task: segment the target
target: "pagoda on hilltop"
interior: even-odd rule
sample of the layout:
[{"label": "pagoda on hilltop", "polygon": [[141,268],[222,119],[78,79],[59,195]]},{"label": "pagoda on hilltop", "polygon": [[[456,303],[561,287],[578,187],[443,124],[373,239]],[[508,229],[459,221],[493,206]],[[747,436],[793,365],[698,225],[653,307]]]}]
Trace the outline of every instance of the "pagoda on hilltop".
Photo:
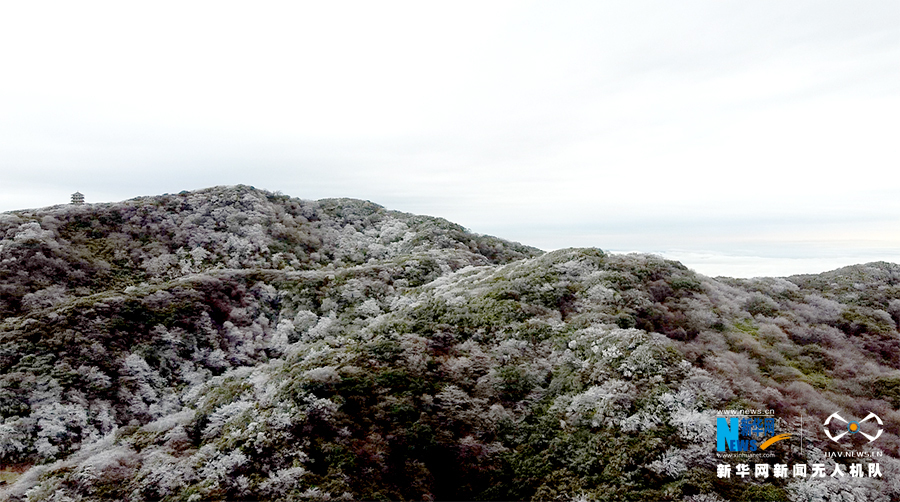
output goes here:
[{"label": "pagoda on hilltop", "polygon": [[84,195],[79,192],[75,192],[71,197],[71,204],[80,205],[84,203]]}]

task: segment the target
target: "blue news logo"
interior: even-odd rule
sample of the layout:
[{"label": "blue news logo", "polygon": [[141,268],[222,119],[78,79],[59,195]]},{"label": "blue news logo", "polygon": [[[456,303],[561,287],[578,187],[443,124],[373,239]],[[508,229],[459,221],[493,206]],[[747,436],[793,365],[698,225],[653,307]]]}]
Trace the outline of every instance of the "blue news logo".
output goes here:
[{"label": "blue news logo", "polygon": [[[717,451],[722,452],[751,452],[765,449],[776,442],[789,438],[791,434],[784,434],[774,435],[775,419],[770,417],[764,418],[742,417],[744,418],[734,417],[728,419],[724,417],[717,417]],[[764,436],[773,436],[766,440],[762,442]]]}]

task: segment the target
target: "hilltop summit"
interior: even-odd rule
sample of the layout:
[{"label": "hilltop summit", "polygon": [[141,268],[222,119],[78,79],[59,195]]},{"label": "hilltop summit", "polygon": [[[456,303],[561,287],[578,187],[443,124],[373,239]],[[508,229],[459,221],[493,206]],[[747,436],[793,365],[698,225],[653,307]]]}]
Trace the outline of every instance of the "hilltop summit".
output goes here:
[{"label": "hilltop summit", "polygon": [[454,270],[467,265],[501,264],[541,254],[541,250],[493,237],[477,235],[443,219],[390,211],[372,202],[349,199],[302,200],[239,185],[133,199],[117,203],[65,206],[0,213],[0,248],[5,258],[0,263],[0,316],[16,315],[28,309],[23,303],[26,294],[47,299],[94,293],[115,287],[157,282],[216,269],[314,270],[327,266],[339,268],[418,254],[434,258],[436,266]]}]

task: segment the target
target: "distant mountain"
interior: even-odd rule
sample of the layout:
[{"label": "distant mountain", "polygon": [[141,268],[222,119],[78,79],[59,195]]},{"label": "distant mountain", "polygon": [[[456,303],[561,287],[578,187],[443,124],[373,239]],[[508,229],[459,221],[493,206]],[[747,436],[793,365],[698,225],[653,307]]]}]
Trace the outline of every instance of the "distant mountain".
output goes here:
[{"label": "distant mountain", "polygon": [[[0,496],[10,500],[705,500],[899,500],[900,481],[900,265],[885,263],[858,265],[822,274],[748,280],[704,277],[678,263],[645,254],[613,255],[596,249],[541,250],[470,232],[445,220],[390,211],[373,203],[349,199],[305,201],[238,185],[106,204],[60,206],[0,214],[0,482]],[[717,466],[741,462],[716,456],[716,410],[774,410],[778,431],[795,435],[768,448],[773,464],[825,464],[829,477],[719,477]],[[827,439],[822,422],[835,411],[859,421],[874,411],[883,421],[883,433],[871,444],[856,436],[838,443]],[[834,476],[833,452],[873,451],[883,477]],[[805,416],[802,451],[793,419]]]}]

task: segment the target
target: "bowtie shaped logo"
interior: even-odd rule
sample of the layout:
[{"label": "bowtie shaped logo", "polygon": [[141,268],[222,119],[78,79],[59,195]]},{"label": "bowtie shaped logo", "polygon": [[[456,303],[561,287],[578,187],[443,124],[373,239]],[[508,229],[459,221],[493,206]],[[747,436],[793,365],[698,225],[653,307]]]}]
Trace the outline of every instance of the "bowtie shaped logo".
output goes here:
[{"label": "bowtie shaped logo", "polygon": [[[872,412],[861,421],[848,421],[835,412],[825,420],[823,428],[827,436],[833,441],[838,442],[843,437],[848,434],[854,434],[858,433],[867,438],[871,442],[877,439],[882,434],[883,429],[879,428],[877,433],[873,436],[861,431],[860,424],[874,418],[879,425],[883,425],[882,419]],[[837,435],[832,435],[828,426],[833,419],[847,424],[847,430]]]}]

